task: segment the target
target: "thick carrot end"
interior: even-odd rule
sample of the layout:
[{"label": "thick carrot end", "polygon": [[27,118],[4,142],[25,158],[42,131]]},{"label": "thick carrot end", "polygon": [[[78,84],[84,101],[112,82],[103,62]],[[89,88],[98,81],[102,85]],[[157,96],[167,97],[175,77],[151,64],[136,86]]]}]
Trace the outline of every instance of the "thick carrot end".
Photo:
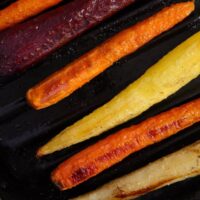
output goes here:
[{"label": "thick carrot end", "polygon": [[26,98],[28,105],[29,105],[36,110],[40,110],[44,108],[45,108],[45,106],[41,106],[41,105],[33,95],[34,95],[34,90],[33,89],[29,89],[26,94]]},{"label": "thick carrot end", "polygon": [[56,184],[56,186],[60,191],[64,191],[65,190],[62,185],[59,181],[52,181],[55,186]]},{"label": "thick carrot end", "polygon": [[60,174],[58,169],[55,169],[51,174],[51,180],[54,185],[61,191],[63,191],[69,189],[71,188],[69,187],[67,187],[62,183],[66,182],[61,180],[63,180]]},{"label": "thick carrot end", "polygon": [[52,172],[51,179],[52,183],[61,191],[65,190],[64,189],[64,188],[61,182],[55,179],[54,175]]},{"label": "thick carrot end", "polygon": [[26,98],[28,105],[29,105],[35,109],[37,110],[37,107],[34,103],[34,101],[32,101],[31,89],[29,90],[28,90],[26,94]]}]

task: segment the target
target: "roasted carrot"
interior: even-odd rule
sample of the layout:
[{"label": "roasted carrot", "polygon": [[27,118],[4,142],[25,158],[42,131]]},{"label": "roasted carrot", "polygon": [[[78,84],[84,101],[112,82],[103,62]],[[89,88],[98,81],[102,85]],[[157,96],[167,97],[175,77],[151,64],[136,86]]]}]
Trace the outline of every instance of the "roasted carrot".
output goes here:
[{"label": "roasted carrot", "polygon": [[13,3],[7,7],[2,10],[0,10],[0,30],[2,30],[14,25],[27,19],[28,18],[38,14],[43,11],[61,2],[63,0],[44,0],[46,1],[38,0],[17,0],[17,1]]},{"label": "roasted carrot", "polygon": [[104,105],[65,129],[45,145],[38,150],[37,155],[39,156],[43,156],[70,146],[88,139],[95,136],[99,135],[108,130],[133,118],[137,116],[155,104],[167,98],[195,78],[200,75],[200,32],[199,32],[178,46],[145,72],[139,79],[132,83],[125,89]]},{"label": "roasted carrot", "polygon": [[36,109],[41,109],[52,105],[56,103],[69,95],[108,68],[115,62],[125,56],[135,51],[142,46],[163,32],[168,30],[188,16],[194,9],[194,2],[184,2],[180,3],[174,4],[164,9],[153,16],[121,32],[113,37],[109,39],[99,46],[63,68],[32,88],[27,92],[27,99],[30,105]]},{"label": "roasted carrot", "polygon": [[62,190],[69,189],[83,182],[96,175],[115,164],[119,162],[129,155],[146,147],[153,144],[165,139],[190,126],[200,121],[200,98],[190,102],[179,107],[174,108],[168,111],[146,120],[138,125],[134,125],[128,128],[126,128],[104,139],[73,156],[64,162],[54,170],[51,177],[53,182]]}]

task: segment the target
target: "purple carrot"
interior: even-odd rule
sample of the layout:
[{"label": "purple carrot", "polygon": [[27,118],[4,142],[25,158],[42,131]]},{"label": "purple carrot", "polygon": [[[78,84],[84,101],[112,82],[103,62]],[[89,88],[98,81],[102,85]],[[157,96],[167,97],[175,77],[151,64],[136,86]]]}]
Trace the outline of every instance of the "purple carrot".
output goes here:
[{"label": "purple carrot", "polygon": [[81,34],[127,6],[136,0],[74,0],[74,1],[56,9],[23,23],[17,25],[10,29],[0,32],[0,76],[6,76],[21,72],[26,70],[57,49],[67,43]]}]

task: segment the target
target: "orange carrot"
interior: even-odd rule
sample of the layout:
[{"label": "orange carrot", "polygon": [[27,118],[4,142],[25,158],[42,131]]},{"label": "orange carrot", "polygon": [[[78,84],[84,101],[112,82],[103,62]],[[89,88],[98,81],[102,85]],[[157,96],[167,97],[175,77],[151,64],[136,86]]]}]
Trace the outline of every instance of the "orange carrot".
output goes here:
[{"label": "orange carrot", "polygon": [[68,159],[55,169],[52,174],[52,181],[62,190],[69,189],[83,182],[96,175],[115,164],[119,162],[129,155],[146,147],[153,144],[165,139],[190,126],[200,121],[200,98],[192,101],[179,107],[175,108],[151,118],[146,120],[138,125],[134,125],[128,128],[126,128],[108,137],[89,147]]},{"label": "orange carrot", "polygon": [[73,93],[76,90],[108,68],[115,62],[125,56],[135,51],[142,46],[163,32],[168,30],[188,16],[194,9],[194,2],[184,2],[180,3],[174,4],[162,10],[153,16],[121,32],[106,41],[96,48],[92,50],[70,64],[66,66],[62,69],[53,74],[49,77],[34,87],[30,89],[27,93],[27,99],[30,105],[31,105],[36,109],[41,109],[50,106],[54,104]]},{"label": "orange carrot", "polygon": [[38,14],[43,11],[61,2],[63,0],[19,0],[13,3],[9,6],[2,10],[0,10],[0,30],[2,30],[14,25],[27,19],[28,18]]}]

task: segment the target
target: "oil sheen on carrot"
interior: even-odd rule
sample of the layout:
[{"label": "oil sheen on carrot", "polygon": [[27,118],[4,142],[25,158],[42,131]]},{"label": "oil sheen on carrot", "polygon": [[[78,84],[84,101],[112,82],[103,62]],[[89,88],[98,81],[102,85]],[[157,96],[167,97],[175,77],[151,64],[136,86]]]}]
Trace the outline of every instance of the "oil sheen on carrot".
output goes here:
[{"label": "oil sheen on carrot", "polygon": [[14,25],[27,19],[28,18],[38,14],[43,11],[61,2],[63,0],[44,0],[46,1],[38,0],[18,0],[2,10],[0,10],[0,30],[2,30]]},{"label": "oil sheen on carrot", "polygon": [[172,109],[168,111],[148,119],[137,125],[134,125],[128,128],[126,128],[104,139],[73,156],[61,164],[52,174],[52,181],[62,190],[69,189],[83,182],[96,175],[115,164],[119,162],[129,155],[144,148],[167,138],[192,125],[200,121],[200,98],[188,103]]},{"label": "oil sheen on carrot", "polygon": [[149,18],[123,31],[111,38],[106,41],[99,46],[84,55],[70,64],[66,66],[62,69],[53,74],[32,88],[27,92],[27,99],[30,105],[36,109],[41,109],[50,106],[54,104],[73,93],[76,90],[81,87],[88,82],[108,68],[113,65],[113,63],[133,52],[160,34],[168,30],[187,17],[194,9],[194,2],[184,2],[182,3],[177,3],[165,8],[156,14]]}]

